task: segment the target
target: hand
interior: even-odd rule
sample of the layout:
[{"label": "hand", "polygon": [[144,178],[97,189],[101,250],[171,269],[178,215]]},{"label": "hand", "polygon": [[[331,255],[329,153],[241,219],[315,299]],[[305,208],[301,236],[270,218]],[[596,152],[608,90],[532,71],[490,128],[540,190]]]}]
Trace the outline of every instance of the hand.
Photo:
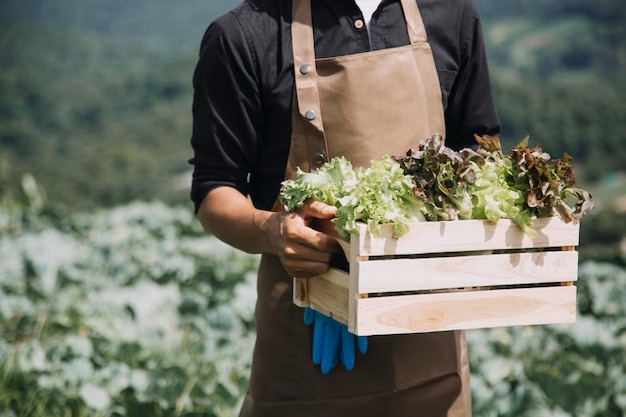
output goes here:
[{"label": "hand", "polygon": [[367,338],[364,336],[356,336],[349,332],[347,326],[331,318],[313,310],[309,307],[305,308],[304,320],[305,324],[314,325],[313,335],[312,358],[314,364],[321,366],[321,370],[323,374],[328,374],[340,361],[347,370],[352,370],[355,363],[355,344],[361,354],[366,353],[367,347]]},{"label": "hand", "polygon": [[326,272],[333,253],[339,251],[339,245],[334,238],[311,228],[310,224],[315,219],[332,219],[335,215],[336,208],[320,202],[307,200],[303,206],[294,212],[279,212],[273,213],[271,218],[263,225],[274,250],[288,272],[292,276],[300,278],[309,278]]}]

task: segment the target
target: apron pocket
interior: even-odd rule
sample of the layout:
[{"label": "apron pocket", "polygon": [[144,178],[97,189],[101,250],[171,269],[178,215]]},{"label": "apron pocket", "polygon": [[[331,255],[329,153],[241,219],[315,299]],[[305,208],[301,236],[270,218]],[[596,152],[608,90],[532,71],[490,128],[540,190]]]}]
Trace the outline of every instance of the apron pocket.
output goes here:
[{"label": "apron pocket", "polygon": [[313,395],[323,398],[336,398],[350,396],[392,392],[420,384],[449,374],[458,373],[458,357],[454,332],[449,332],[414,335],[374,336],[368,337],[368,350],[364,355],[357,352],[353,370],[347,371],[340,362],[327,376],[322,374],[319,366],[312,364],[312,326],[303,324],[303,312],[294,315],[294,344],[296,351],[296,379],[299,384]]},{"label": "apron pocket", "polygon": [[460,373],[460,354],[454,332],[437,332],[431,333],[393,336],[393,345],[391,358],[394,371],[394,389],[399,390],[427,382],[441,377],[445,375],[456,374]]},{"label": "apron pocket", "polygon": [[367,351],[364,355],[357,351],[355,355],[355,366],[351,371],[347,371],[340,362],[328,375],[323,375],[319,365],[314,365],[312,361],[312,340],[313,326],[303,324],[303,310],[298,314],[294,314],[295,318],[293,325],[294,345],[296,352],[295,378],[297,382],[314,396],[324,398],[339,398],[349,396],[388,392],[393,385],[393,370],[378,360],[382,358],[389,357],[391,353],[390,347],[387,343],[383,343],[375,338],[369,338]]}]

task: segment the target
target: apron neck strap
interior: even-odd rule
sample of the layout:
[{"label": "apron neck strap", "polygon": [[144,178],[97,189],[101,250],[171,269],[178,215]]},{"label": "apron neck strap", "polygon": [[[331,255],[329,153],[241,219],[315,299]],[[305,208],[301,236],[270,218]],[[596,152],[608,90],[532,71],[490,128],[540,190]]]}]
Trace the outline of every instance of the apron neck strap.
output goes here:
[{"label": "apron neck strap", "polygon": [[401,2],[407,24],[407,28],[410,40],[412,44],[419,43],[427,41],[427,34],[416,0],[401,0]]},{"label": "apron neck strap", "polygon": [[303,64],[313,66],[315,61],[314,40],[311,9],[311,0],[293,0],[292,21],[291,28],[294,60],[294,64],[297,65],[296,72]]},{"label": "apron neck strap", "polygon": [[295,86],[294,109],[298,109],[301,116],[307,119],[320,136],[324,138],[324,130],[320,107],[315,60],[314,39],[311,9],[311,0],[293,0],[292,21],[291,29],[292,35],[292,45],[294,64]]}]

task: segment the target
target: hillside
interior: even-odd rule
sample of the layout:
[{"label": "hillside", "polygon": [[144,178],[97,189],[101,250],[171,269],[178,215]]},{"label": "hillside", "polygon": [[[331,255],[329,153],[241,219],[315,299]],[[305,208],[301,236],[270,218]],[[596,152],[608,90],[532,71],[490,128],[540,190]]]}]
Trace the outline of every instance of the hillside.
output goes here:
[{"label": "hillside", "polygon": [[532,141],[540,143],[550,152],[559,155],[565,151],[573,155],[586,178],[592,180],[600,178],[608,172],[623,169],[625,160],[621,151],[626,138],[623,115],[626,111],[626,102],[623,98],[626,91],[626,11],[619,1],[588,2],[579,0],[570,0],[558,2],[544,2],[537,0],[514,1],[476,0],[483,19],[497,103],[503,126],[503,135],[509,145],[529,133]]},{"label": "hillside", "polygon": [[186,0],[176,4],[166,0],[110,0],[106,1],[92,0],[65,0],[61,2],[53,0],[35,0],[27,2],[16,0],[3,0],[0,4],[0,15],[10,20],[63,31],[73,31],[95,36],[101,41],[116,39],[131,43],[139,43],[146,47],[155,47],[161,49],[164,55],[171,55],[177,52],[195,52],[201,36],[208,23],[216,17],[238,4],[241,0]]},{"label": "hillside", "polygon": [[612,78],[624,73],[626,66],[626,13],[622,2],[614,0],[603,0],[592,2],[581,0],[568,0],[556,2],[547,2],[539,0],[476,0],[486,28],[490,63],[495,72],[502,76],[524,78],[560,78],[579,75],[589,75]]},{"label": "hillside", "polygon": [[[0,3],[0,159],[2,184],[16,186],[22,173],[32,172],[47,192],[49,201],[75,207],[110,206],[134,199],[157,199],[187,204],[191,93],[191,77],[202,32],[213,18],[237,4],[238,0],[187,0],[173,8],[167,0],[138,1],[55,0],[6,0]],[[510,147],[529,133],[533,142],[559,157],[564,150],[573,155],[582,180],[595,181],[614,171],[621,170],[626,161],[625,79],[626,60],[625,13],[619,1],[586,2],[575,0],[548,3],[537,0],[514,1],[476,0],[482,13],[497,104],[503,126],[502,141]]]},{"label": "hillside", "polygon": [[184,6],[172,7],[168,1],[74,1],[60,2],[41,0],[33,2],[5,1],[0,4],[0,91],[0,163],[10,166],[12,182],[16,182],[23,171],[33,173],[46,191],[50,201],[74,207],[88,207],[96,204],[109,206],[128,200],[158,198],[173,202],[187,202],[187,193],[177,176],[188,171],[191,101],[191,77],[201,36],[209,22],[237,2],[186,0]]}]

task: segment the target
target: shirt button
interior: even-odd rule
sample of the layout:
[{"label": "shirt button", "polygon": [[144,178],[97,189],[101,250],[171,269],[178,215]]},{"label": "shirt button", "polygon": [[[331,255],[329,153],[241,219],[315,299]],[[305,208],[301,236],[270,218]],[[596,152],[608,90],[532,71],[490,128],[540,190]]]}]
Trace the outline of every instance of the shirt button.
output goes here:
[{"label": "shirt button", "polygon": [[317,116],[315,111],[313,110],[308,110],[305,114],[305,118],[308,120],[314,120],[316,117]]},{"label": "shirt button", "polygon": [[301,74],[305,75],[309,73],[310,71],[310,66],[308,65],[302,65],[299,70]]},{"label": "shirt button", "polygon": [[354,27],[357,29],[362,29],[364,26],[364,21],[360,19],[356,19],[358,20],[354,21]]},{"label": "shirt button", "polygon": [[313,159],[316,165],[321,165],[325,162],[325,158],[324,154],[320,153],[314,155]]}]

